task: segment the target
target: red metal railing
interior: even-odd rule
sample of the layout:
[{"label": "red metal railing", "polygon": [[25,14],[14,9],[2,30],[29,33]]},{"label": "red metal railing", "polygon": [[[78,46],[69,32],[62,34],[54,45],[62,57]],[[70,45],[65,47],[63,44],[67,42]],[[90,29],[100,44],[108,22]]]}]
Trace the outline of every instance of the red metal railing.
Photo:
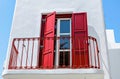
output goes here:
[{"label": "red metal railing", "polygon": [[38,60],[37,61],[39,50],[38,46],[39,47],[40,38],[15,38],[13,41],[11,52],[10,58],[9,69],[14,69],[19,68],[20,69],[27,68],[31,69],[32,68],[39,68],[37,67],[38,65],[36,63]]},{"label": "red metal railing", "polygon": [[97,41],[94,37],[89,36],[88,38],[89,40],[88,39],[89,45],[89,55],[90,67],[93,68],[98,68],[99,69],[100,68],[100,64],[99,51]]},{"label": "red metal railing", "polygon": [[[40,45],[42,39],[44,42],[44,39],[36,38],[15,38],[13,41],[11,51],[9,63],[9,69],[40,69],[38,68],[42,69],[42,66],[40,64],[42,58],[39,57],[43,57],[39,55],[44,51],[41,51],[41,46],[44,50],[44,45]],[[100,67],[99,52],[98,48],[97,41],[94,37],[89,36],[88,39],[88,44],[89,60],[89,67],[87,68],[95,68],[99,69]],[[72,64],[72,56],[70,56],[70,52],[66,51],[66,49],[62,49],[61,47],[62,51],[62,52],[58,49],[59,54],[58,59],[58,65],[54,64],[54,68],[67,68],[65,67],[73,68],[71,64]],[[59,37],[55,39],[51,38],[53,39],[47,39],[50,40],[55,40],[55,42],[56,44],[58,40],[59,42],[61,38]],[[80,59],[84,61],[85,64],[86,57],[81,59],[81,56],[79,56],[78,58],[80,61]],[[67,39],[72,39],[71,40],[73,39],[69,37],[69,38],[67,36]],[[58,47],[59,49],[60,45],[60,43]],[[81,67],[76,67],[79,68],[83,68]],[[57,50],[55,47],[55,51]],[[81,49],[80,51],[77,53],[80,53]],[[78,42],[79,44],[81,43],[79,42]],[[64,37],[63,39],[65,39]],[[61,56],[61,60],[60,58]]]},{"label": "red metal railing", "polygon": [[14,39],[13,41],[11,51],[10,57],[9,68],[14,68],[12,69],[16,68],[17,63],[16,59],[17,61],[18,52],[14,44]]}]

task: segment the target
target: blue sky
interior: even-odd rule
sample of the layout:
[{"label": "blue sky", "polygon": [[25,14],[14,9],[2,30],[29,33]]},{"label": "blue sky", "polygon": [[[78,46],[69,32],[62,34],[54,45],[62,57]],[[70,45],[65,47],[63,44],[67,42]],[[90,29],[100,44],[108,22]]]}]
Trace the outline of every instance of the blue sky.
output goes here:
[{"label": "blue sky", "polygon": [[3,62],[5,59],[7,48],[9,36],[10,34],[9,35],[10,32],[12,20],[15,3],[15,0],[0,0],[0,79],[3,79],[1,78],[1,74],[3,67]]},{"label": "blue sky", "polygon": [[115,38],[116,42],[120,42],[120,7],[119,9],[120,5],[120,0],[102,0],[103,2],[103,7],[105,19],[106,27],[106,29],[114,29],[115,33]]},{"label": "blue sky", "polygon": [[[7,49],[8,41],[10,33],[11,26],[12,22],[13,14],[14,12],[15,0],[0,0],[0,75],[1,73],[3,68],[2,65],[3,67],[3,62],[5,59]],[[103,7],[105,19],[106,27],[106,29],[114,29],[115,33],[115,38],[116,42],[120,42],[120,8],[119,10],[120,4],[119,5],[120,1],[120,0],[103,0]],[[1,75],[0,78],[1,79]]]}]

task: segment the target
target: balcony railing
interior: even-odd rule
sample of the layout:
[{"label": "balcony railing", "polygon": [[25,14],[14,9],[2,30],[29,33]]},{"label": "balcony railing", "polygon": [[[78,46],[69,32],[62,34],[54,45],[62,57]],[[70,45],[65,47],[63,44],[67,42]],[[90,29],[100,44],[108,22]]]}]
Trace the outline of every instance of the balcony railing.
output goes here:
[{"label": "balcony railing", "polygon": [[[41,45],[44,43],[40,43],[44,41],[44,38],[14,38],[13,40],[10,56],[9,65],[9,69],[43,69],[42,65],[40,64],[42,59],[40,55],[42,55],[43,50],[41,50],[41,48],[44,49],[44,45]],[[86,68],[95,68],[99,69],[100,68],[99,53],[97,41],[94,37],[88,36],[88,48],[89,67]],[[71,63],[72,65],[71,59],[73,59],[72,56],[70,56],[69,55],[71,54],[69,53],[64,54],[65,51],[66,53],[66,50],[63,50],[63,53],[59,54],[60,55],[62,59],[59,60],[59,64],[57,65],[54,64],[54,68],[66,68],[68,66],[70,68],[74,68],[69,64]],[[75,59],[75,62],[79,64],[82,59],[83,63],[85,63],[86,57],[82,56],[81,58],[81,56],[77,57],[77,62],[76,61]],[[52,40],[56,41],[56,44],[58,40],[59,42],[61,38],[59,37],[57,38],[48,39],[48,40]],[[80,50],[75,53],[80,54],[83,50],[78,49]],[[81,45],[79,41],[78,39],[78,41],[76,40],[79,45]],[[68,38],[66,38],[72,40],[72,38],[70,37]],[[57,49],[55,47],[55,53]],[[79,68],[84,68],[82,67],[76,67]],[[80,60],[79,63],[78,60],[79,60]],[[65,39],[64,37],[63,39]],[[68,58],[67,56],[68,56],[69,56]]]}]

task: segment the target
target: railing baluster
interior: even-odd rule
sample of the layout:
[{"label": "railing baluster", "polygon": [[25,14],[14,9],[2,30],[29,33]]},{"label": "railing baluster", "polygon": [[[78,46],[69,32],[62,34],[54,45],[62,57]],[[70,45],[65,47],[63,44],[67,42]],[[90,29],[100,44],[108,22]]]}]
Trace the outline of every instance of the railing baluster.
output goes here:
[{"label": "railing baluster", "polygon": [[32,48],[32,52],[31,59],[31,63],[30,68],[34,68],[32,66],[33,62],[32,64],[33,60],[33,56],[34,50],[34,38],[31,40],[33,41]]},{"label": "railing baluster", "polygon": [[14,69],[14,61],[15,63],[14,56],[15,51],[14,48],[14,44],[15,40],[14,38],[12,45],[11,58],[11,68]]},{"label": "railing baluster", "polygon": [[15,59],[15,70],[17,67],[17,55],[16,52],[14,57],[15,57],[14,61]]},{"label": "railing baluster", "polygon": [[100,68],[100,64],[99,55],[98,45],[96,40],[95,40],[97,48],[97,52],[95,53],[97,53],[98,63],[98,70]]},{"label": "railing baluster", "polygon": [[11,52],[13,52],[12,55],[12,62],[13,60],[12,64],[14,70],[14,61],[15,63],[14,56],[14,50]]},{"label": "railing baluster", "polygon": [[[15,61],[15,56],[12,56],[12,61],[14,61],[14,62],[12,62],[13,69],[15,69]],[[14,49],[12,52],[13,55],[16,55],[14,53]],[[13,46],[15,41],[15,39],[13,42]]]},{"label": "railing baluster", "polygon": [[[19,50],[19,46],[20,40],[19,39],[15,41],[18,41],[17,46],[17,50]],[[17,54],[16,61],[16,69],[17,67],[17,62],[18,56]]]},{"label": "railing baluster", "polygon": [[22,68],[22,63],[23,57],[24,45],[24,39],[21,41],[23,41],[22,48],[21,60],[20,63],[21,61],[20,65],[20,68]]},{"label": "railing baluster", "polygon": [[11,49],[9,62],[9,69],[11,69],[12,65],[11,67],[12,62],[12,58],[13,54],[12,56],[13,46]]},{"label": "railing baluster", "polygon": [[95,42],[93,38],[93,45],[94,57],[95,67],[96,69],[96,56],[95,53],[96,55],[95,50],[94,44],[95,46],[94,42]]},{"label": "railing baluster", "polygon": [[26,68],[28,68],[27,63],[28,65],[28,58],[29,46],[29,40],[31,39],[28,39],[27,49],[26,56],[27,56],[26,59]]},{"label": "railing baluster", "polygon": [[90,60],[91,63],[90,64],[91,66],[89,67],[93,68],[93,64],[92,57],[92,52],[91,48],[92,50],[91,45],[91,36],[89,39],[89,45],[90,51],[89,52],[90,58],[89,56]]},{"label": "railing baluster", "polygon": [[38,43],[37,54],[37,64],[36,68],[39,68],[39,60],[40,48],[40,38],[37,38]]}]

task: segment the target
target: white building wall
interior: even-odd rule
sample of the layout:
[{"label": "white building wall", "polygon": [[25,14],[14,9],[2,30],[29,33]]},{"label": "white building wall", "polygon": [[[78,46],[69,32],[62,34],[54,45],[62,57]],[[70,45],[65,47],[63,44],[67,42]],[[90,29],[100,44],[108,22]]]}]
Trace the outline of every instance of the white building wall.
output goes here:
[{"label": "white building wall", "polygon": [[119,64],[120,60],[120,48],[118,49],[109,49],[109,53],[110,61],[111,75],[112,79],[119,79],[120,77],[120,62]]},{"label": "white building wall", "polygon": [[11,31],[10,38],[9,42],[7,55],[5,65],[5,71],[8,67],[9,57],[11,46],[11,45],[13,38],[33,37],[39,37],[40,35],[41,13],[47,13],[55,11],[58,12],[87,12],[88,21],[88,25],[89,35],[94,37],[98,39],[97,40],[99,45],[100,54],[102,59],[101,64],[102,62],[102,67],[104,71],[105,75],[105,79],[110,79],[109,76],[109,64],[107,48],[106,41],[104,20],[102,8],[101,0],[94,0],[90,1],[86,0],[16,0],[16,4],[15,11],[13,19],[13,22]]},{"label": "white building wall", "polygon": [[120,49],[120,43],[116,43],[115,41],[114,30],[110,29],[111,30],[106,30],[107,38],[108,45],[108,49]]},{"label": "white building wall", "polygon": [[108,42],[107,40],[108,44],[109,51],[110,63],[111,75],[112,79],[119,79],[120,77],[120,62],[119,64],[120,56],[120,43],[116,43],[115,41],[114,30],[110,29],[111,30],[106,30],[107,36],[107,38]]}]

